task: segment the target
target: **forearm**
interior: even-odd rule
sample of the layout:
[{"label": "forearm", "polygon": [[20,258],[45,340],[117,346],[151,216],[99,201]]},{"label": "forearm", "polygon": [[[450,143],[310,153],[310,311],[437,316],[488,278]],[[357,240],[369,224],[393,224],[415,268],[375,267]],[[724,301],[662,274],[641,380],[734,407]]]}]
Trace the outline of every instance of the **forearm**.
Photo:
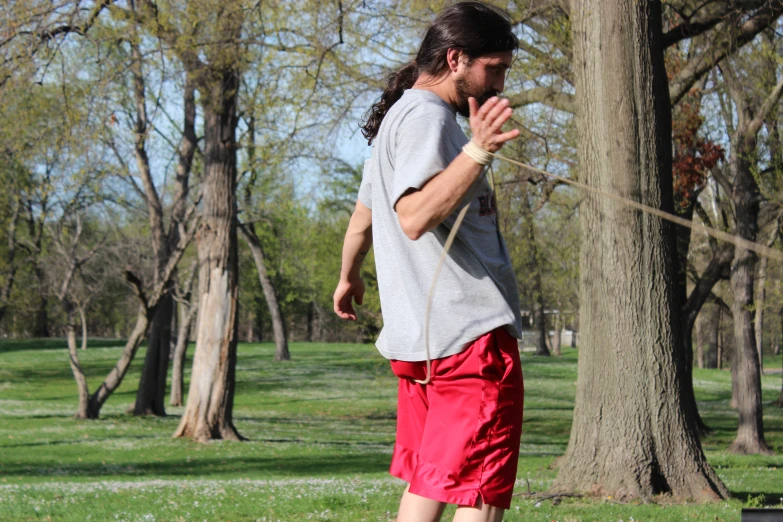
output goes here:
[{"label": "forearm", "polygon": [[342,265],[340,277],[344,280],[349,280],[358,277],[361,269],[362,264],[372,244],[372,215],[371,210],[359,202],[357,202],[357,206],[350,220],[344,241],[342,255]]},{"label": "forearm", "polygon": [[397,202],[396,209],[401,226],[408,237],[415,240],[428,231],[436,227],[455,211],[466,194],[482,173],[483,167],[463,152],[458,155],[447,168],[428,181],[421,189],[405,195]]}]

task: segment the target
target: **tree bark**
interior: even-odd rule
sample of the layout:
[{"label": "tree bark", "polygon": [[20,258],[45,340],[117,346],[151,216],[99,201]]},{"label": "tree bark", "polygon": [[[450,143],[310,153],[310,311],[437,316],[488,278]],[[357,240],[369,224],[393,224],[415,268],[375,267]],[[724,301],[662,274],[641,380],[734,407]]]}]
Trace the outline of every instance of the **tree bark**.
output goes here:
[{"label": "tree bark", "polygon": [[[764,439],[759,358],[753,322],[754,296],[754,280],[757,255],[753,252],[737,248],[730,279],[733,296],[732,313],[734,322],[735,354],[737,369],[737,404],[739,416],[738,434],[728,451],[740,454],[770,454],[771,450]],[[738,86],[738,81],[730,70],[722,70],[726,87],[735,104],[738,123],[732,137],[732,152],[730,164],[733,177],[732,198],[735,211],[735,235],[753,242],[757,239],[761,195],[754,173],[755,167],[754,158],[757,146],[757,135],[768,112],[778,101],[783,91],[783,80],[774,88],[756,113]]]},{"label": "tree bark", "polygon": [[[692,413],[683,402],[685,366],[680,309],[677,302],[675,237],[673,227],[659,219],[623,207],[609,199],[587,194],[580,208],[583,233],[580,275],[580,350],[575,411],[568,451],[553,487],[555,492],[576,491],[630,498],[669,493],[678,498],[709,499],[728,498],[728,491],[704,458]],[[659,1],[637,2],[630,0],[571,0],[577,100],[580,174],[589,185],[672,213],[673,209],[671,118],[661,40],[661,7]]]},{"label": "tree bark", "polygon": [[172,379],[170,397],[170,405],[175,406],[183,406],[184,381],[184,369],[189,339],[189,334],[193,321],[196,317],[197,307],[195,304],[191,304],[190,309],[181,311],[177,338],[177,342],[173,358]]},{"label": "tree bark", "polygon": [[554,334],[552,340],[552,354],[556,356],[561,356],[561,329],[562,327],[559,318],[559,314],[555,314],[553,322],[554,324]]},{"label": "tree bark", "polygon": [[89,408],[89,394],[87,381],[79,362],[78,355],[76,337],[75,311],[72,303],[67,301],[63,304],[66,311],[66,333],[69,356],[69,362],[75,380],[77,384],[78,396],[78,407],[74,418],[81,419],[87,419],[94,418]]},{"label": "tree bark", "polygon": [[708,314],[706,327],[708,335],[708,347],[706,355],[705,367],[714,369],[718,367],[718,338],[720,326],[720,309],[718,305],[711,305],[708,309]]},{"label": "tree bark", "polygon": [[147,330],[149,323],[149,317],[144,306],[140,306],[137,316],[136,324],[127,341],[123,351],[120,357],[115,365],[99,387],[90,397],[89,408],[89,418],[97,419],[103,405],[113,392],[120,386],[141,343]]},{"label": "tree bark", "polygon": [[703,369],[705,366],[705,358],[703,338],[703,328],[701,322],[697,322],[695,328],[695,336],[697,348],[697,364],[698,368]]},{"label": "tree bark", "polygon": [[140,380],[133,412],[134,415],[151,415],[162,416],[166,415],[164,403],[169,362],[172,317],[174,306],[173,297],[169,289],[162,297],[153,317],[148,337],[147,350]]},{"label": "tree bark", "polygon": [[87,349],[88,342],[88,338],[87,323],[86,314],[83,306],[79,306],[78,308],[82,330],[81,349],[83,351]]},{"label": "tree bark", "polygon": [[287,331],[283,314],[278,300],[275,286],[266,268],[266,257],[261,243],[252,224],[244,224],[239,227],[240,233],[251,251],[256,267],[258,276],[271,318],[276,347],[275,354],[275,360],[280,361],[290,360],[290,354],[288,346]]},{"label": "tree bark", "polygon": [[[755,336],[758,353],[759,367],[760,374],[764,375],[763,356],[763,336],[764,314],[764,309],[766,297],[766,286],[768,258],[763,256],[759,263],[758,280],[758,289],[756,302],[755,321]],[[767,245],[768,247],[772,247],[777,239],[779,229],[776,223]]]},{"label": "tree bark", "polygon": [[21,212],[21,204],[17,198],[15,198],[11,217],[9,221],[7,232],[7,248],[6,261],[7,267],[3,286],[0,290],[0,324],[5,314],[15,279],[16,272],[18,268],[16,261],[16,231]]},{"label": "tree bark", "polygon": [[239,73],[233,68],[239,64],[229,64],[224,70],[212,71],[215,81],[207,92],[202,92],[204,117],[205,167],[202,220],[198,236],[199,278],[199,303],[195,354],[186,408],[174,436],[191,438],[205,442],[212,439],[242,440],[232,422],[238,323],[237,294],[238,267],[237,252],[237,216],[236,185],[237,169],[236,114],[239,83]]}]

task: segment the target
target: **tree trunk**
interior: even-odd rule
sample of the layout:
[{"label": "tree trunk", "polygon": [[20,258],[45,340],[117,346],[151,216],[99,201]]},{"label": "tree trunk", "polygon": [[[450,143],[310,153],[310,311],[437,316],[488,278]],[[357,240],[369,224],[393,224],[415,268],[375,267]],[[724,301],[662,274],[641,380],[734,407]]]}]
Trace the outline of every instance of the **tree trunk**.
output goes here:
[{"label": "tree trunk", "polygon": [[141,343],[147,330],[149,323],[149,317],[144,307],[140,306],[137,315],[137,322],[127,341],[122,354],[115,365],[97,390],[90,397],[89,410],[89,418],[97,419],[103,405],[113,392],[120,386]]},{"label": "tree trunk", "polygon": [[81,350],[87,350],[88,338],[87,323],[85,310],[83,306],[79,306],[78,308],[80,316],[80,320],[82,329]]},{"label": "tree trunk", "polygon": [[721,313],[719,305],[711,305],[708,310],[707,321],[705,327],[707,329],[708,337],[708,347],[706,357],[706,362],[705,367],[714,369],[718,367],[718,340],[720,325],[720,315]]},{"label": "tree trunk", "polygon": [[[733,365],[736,365],[736,400],[739,417],[738,435],[729,448],[731,452],[739,454],[772,454],[764,439],[760,373],[759,369],[758,354],[755,344],[755,334],[752,315],[753,299],[753,284],[754,266],[756,257],[753,252],[738,249],[737,261],[732,271],[731,284],[734,297],[732,308],[734,323],[735,351]],[[737,214],[738,229],[741,218],[739,208]],[[748,235],[740,231],[740,236],[752,240]]]},{"label": "tree trunk", "polygon": [[717,356],[717,366],[719,370],[723,370],[723,362],[725,341],[723,332],[720,329],[720,318],[718,324],[718,333]]},{"label": "tree trunk", "polygon": [[237,173],[236,111],[239,76],[232,63],[227,70],[213,71],[217,80],[207,92],[203,92],[205,160],[202,219],[198,235],[199,281],[198,316],[195,353],[186,408],[174,437],[191,437],[203,442],[213,439],[242,440],[232,421],[236,361],[238,320],[237,297],[238,286],[236,177]]},{"label": "tree trunk", "polygon": [[[692,413],[683,401],[685,361],[676,284],[676,247],[673,227],[659,219],[624,207],[609,199],[587,194],[580,208],[583,233],[580,275],[580,350],[575,411],[568,451],[553,487],[555,492],[574,491],[612,495],[619,498],[646,498],[661,493],[697,500],[727,498],[729,493],[703,456]],[[672,213],[671,119],[661,37],[661,7],[659,1],[639,2],[631,0],[572,0],[571,6],[578,117],[580,178],[589,185]]]},{"label": "tree trunk", "polygon": [[698,368],[703,369],[705,366],[705,359],[703,337],[703,327],[701,321],[697,321],[695,327],[695,336],[697,348],[697,362]]},{"label": "tree trunk", "polygon": [[732,394],[730,402],[730,408],[737,409],[738,405],[738,391],[739,387],[738,380],[737,353],[736,352],[732,355],[730,368],[731,376],[732,390]]},{"label": "tree trunk", "polygon": [[556,314],[554,322],[554,334],[552,340],[552,351],[553,355],[557,356],[561,356],[561,327],[560,322]]},{"label": "tree trunk", "polygon": [[45,287],[45,276],[42,268],[36,266],[35,270],[39,293],[37,306],[34,314],[33,337],[38,338],[46,338],[50,337],[49,323],[48,318],[48,308],[49,302]]},{"label": "tree trunk", "polygon": [[89,393],[86,378],[79,363],[76,338],[75,310],[71,302],[64,303],[66,312],[66,333],[69,356],[69,362],[75,380],[77,384],[78,394],[78,407],[74,418],[81,419],[98,418],[92,415],[89,408]]},{"label": "tree trunk", "polygon": [[141,375],[133,412],[134,415],[151,415],[162,416],[166,415],[164,403],[166,388],[166,380],[168,372],[172,317],[174,308],[174,302],[171,291],[167,291],[162,297],[153,317],[148,338],[147,351]]},{"label": "tree trunk", "polygon": [[261,243],[252,224],[239,226],[240,233],[251,251],[257,270],[258,277],[260,282],[271,318],[276,347],[275,360],[279,361],[290,360],[290,355],[288,347],[287,331],[282,311],[278,300],[275,286],[266,268],[266,257]]},{"label": "tree trunk", "polygon": [[177,344],[174,353],[173,360],[172,377],[170,397],[170,405],[175,406],[182,406],[183,402],[184,382],[184,369],[191,326],[196,316],[197,306],[195,303],[191,305],[189,310],[185,311],[183,306],[180,315],[180,319],[177,337]]},{"label": "tree trunk", "polygon": [[308,303],[307,314],[307,342],[313,342],[314,325],[315,315],[315,307],[314,300],[312,300]]},{"label": "tree trunk", "polygon": [[[739,454],[772,453],[764,438],[762,408],[760,370],[752,311],[754,307],[754,279],[757,254],[737,247],[730,280],[733,296],[732,312],[734,325],[737,403],[739,424],[737,436],[728,451]],[[735,231],[739,237],[752,241],[757,239],[760,193],[752,169],[750,153],[755,149],[755,135],[749,136],[745,134],[743,120],[747,121],[746,108],[738,107],[744,113],[741,117],[741,124],[732,145],[731,167],[734,180],[732,197],[735,208]]]},{"label": "tree trunk", "polygon": [[[758,284],[758,289],[756,302],[755,325],[755,336],[758,353],[759,367],[760,374],[764,375],[763,356],[763,327],[764,309],[766,297],[766,286],[768,258],[764,257],[759,261]],[[767,245],[768,247],[772,247],[777,239],[778,233],[778,224],[776,223]]]}]

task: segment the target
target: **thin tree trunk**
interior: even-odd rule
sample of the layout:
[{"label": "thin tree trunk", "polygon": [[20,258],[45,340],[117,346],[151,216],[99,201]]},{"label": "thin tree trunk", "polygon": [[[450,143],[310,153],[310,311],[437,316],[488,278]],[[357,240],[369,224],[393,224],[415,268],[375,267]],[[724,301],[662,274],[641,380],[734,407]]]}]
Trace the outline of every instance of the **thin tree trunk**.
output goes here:
[{"label": "thin tree trunk", "polygon": [[711,305],[707,311],[708,311],[707,321],[705,326],[708,334],[708,347],[706,357],[706,367],[714,369],[718,367],[718,340],[720,325],[720,309],[718,305]]},{"label": "thin tree trunk", "polygon": [[1,324],[7,308],[7,304],[9,301],[17,269],[16,256],[16,231],[21,212],[21,204],[17,198],[14,198],[14,204],[11,217],[9,220],[7,232],[7,244],[5,281],[0,293],[0,322]]},{"label": "thin tree trunk", "polygon": [[86,378],[79,363],[76,338],[75,312],[73,304],[68,302],[64,303],[66,311],[66,333],[69,356],[69,362],[75,380],[77,384],[78,394],[78,407],[74,418],[81,419],[97,418],[91,415],[89,408],[89,393]]},{"label": "thin tree trunk", "polygon": [[89,410],[89,414],[90,418],[97,419],[103,405],[113,392],[120,386],[141,343],[147,330],[149,323],[149,318],[144,307],[140,306],[138,311],[136,324],[128,339],[120,357],[115,365],[99,387],[90,397]]},{"label": "thin tree trunk", "polygon": [[180,314],[177,342],[173,358],[172,379],[170,397],[170,405],[175,406],[183,406],[184,380],[184,370],[189,340],[189,333],[193,322],[196,317],[197,306],[194,302],[187,311],[183,310]]},{"label": "thin tree trunk", "polygon": [[[221,72],[213,71],[213,75],[217,80],[207,91],[203,92],[205,160],[202,219],[198,237],[199,277],[199,303],[195,353],[186,408],[174,436],[191,438],[205,442],[212,439],[242,440],[233,423],[232,416],[235,381],[238,321],[237,296],[238,287],[236,178],[237,174],[236,110],[239,75],[233,64]],[[227,21],[227,27],[234,25]]]},{"label": "thin tree trunk", "polygon": [[147,351],[141,375],[133,412],[134,415],[151,415],[162,416],[166,415],[164,403],[166,388],[166,378],[168,373],[172,318],[174,306],[174,302],[171,291],[167,291],[160,301],[152,320],[148,337]]},{"label": "thin tree trunk", "polygon": [[84,306],[79,306],[78,309],[80,316],[80,320],[82,329],[81,350],[86,350],[88,343],[88,336],[86,315],[85,311]]},{"label": "thin tree trunk", "polygon": [[274,284],[266,268],[266,257],[261,243],[252,224],[239,226],[240,233],[251,251],[256,267],[258,276],[271,318],[276,347],[275,360],[279,361],[290,360],[290,353],[288,347],[287,329]]},{"label": "thin tree trunk", "polygon": [[730,404],[731,409],[738,409],[738,396],[739,386],[738,375],[737,356],[736,352],[732,354],[730,371],[731,373],[732,390],[732,394]]},{"label": "thin tree trunk", "polygon": [[[683,401],[685,366],[681,319],[676,286],[677,254],[673,227],[659,219],[622,206],[609,199],[587,194],[580,207],[583,234],[580,275],[580,346],[576,402],[568,450],[553,487],[554,492],[579,491],[625,498],[646,498],[665,492],[679,498],[706,499],[728,498],[728,492],[703,455],[692,413]],[[673,212],[671,115],[661,39],[661,6],[659,1],[639,2],[632,0],[571,0],[580,176],[588,185]]]},{"label": "thin tree trunk", "polygon": [[[756,301],[755,326],[755,332],[756,344],[758,352],[759,370],[761,375],[764,375],[763,356],[763,341],[764,309],[766,297],[766,286],[768,258],[763,256],[759,262],[758,281],[758,289]],[[777,239],[779,229],[776,223],[767,245],[768,247],[772,247]]]},{"label": "thin tree trunk", "polygon": [[307,314],[307,342],[313,342],[314,322],[315,309],[314,300],[312,300],[308,303]]},{"label": "thin tree trunk", "polygon": [[553,355],[557,356],[561,356],[561,328],[560,323],[556,315],[555,323],[555,327],[554,334],[552,340],[552,351]]},{"label": "thin tree trunk", "polygon": [[697,362],[698,368],[703,369],[705,366],[705,358],[703,338],[703,326],[701,321],[697,321],[695,327],[695,336],[697,348]]}]

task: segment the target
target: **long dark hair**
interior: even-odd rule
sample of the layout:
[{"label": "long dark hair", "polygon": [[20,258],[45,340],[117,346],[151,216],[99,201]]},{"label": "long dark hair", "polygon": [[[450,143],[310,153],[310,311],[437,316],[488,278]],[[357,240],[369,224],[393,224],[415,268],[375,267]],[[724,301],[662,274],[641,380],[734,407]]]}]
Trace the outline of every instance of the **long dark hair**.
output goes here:
[{"label": "long dark hair", "polygon": [[405,65],[389,75],[387,86],[378,102],[374,103],[365,116],[364,125],[361,126],[363,135],[371,145],[377,135],[382,121],[387,112],[402,95],[405,90],[412,87],[422,72],[437,76],[447,65],[447,51],[452,48],[462,51],[470,60],[495,52],[514,51],[518,46],[518,39],[513,32],[509,16],[503,10],[478,1],[463,1],[450,6],[443,10],[428,29],[419,49],[415,61]]}]

